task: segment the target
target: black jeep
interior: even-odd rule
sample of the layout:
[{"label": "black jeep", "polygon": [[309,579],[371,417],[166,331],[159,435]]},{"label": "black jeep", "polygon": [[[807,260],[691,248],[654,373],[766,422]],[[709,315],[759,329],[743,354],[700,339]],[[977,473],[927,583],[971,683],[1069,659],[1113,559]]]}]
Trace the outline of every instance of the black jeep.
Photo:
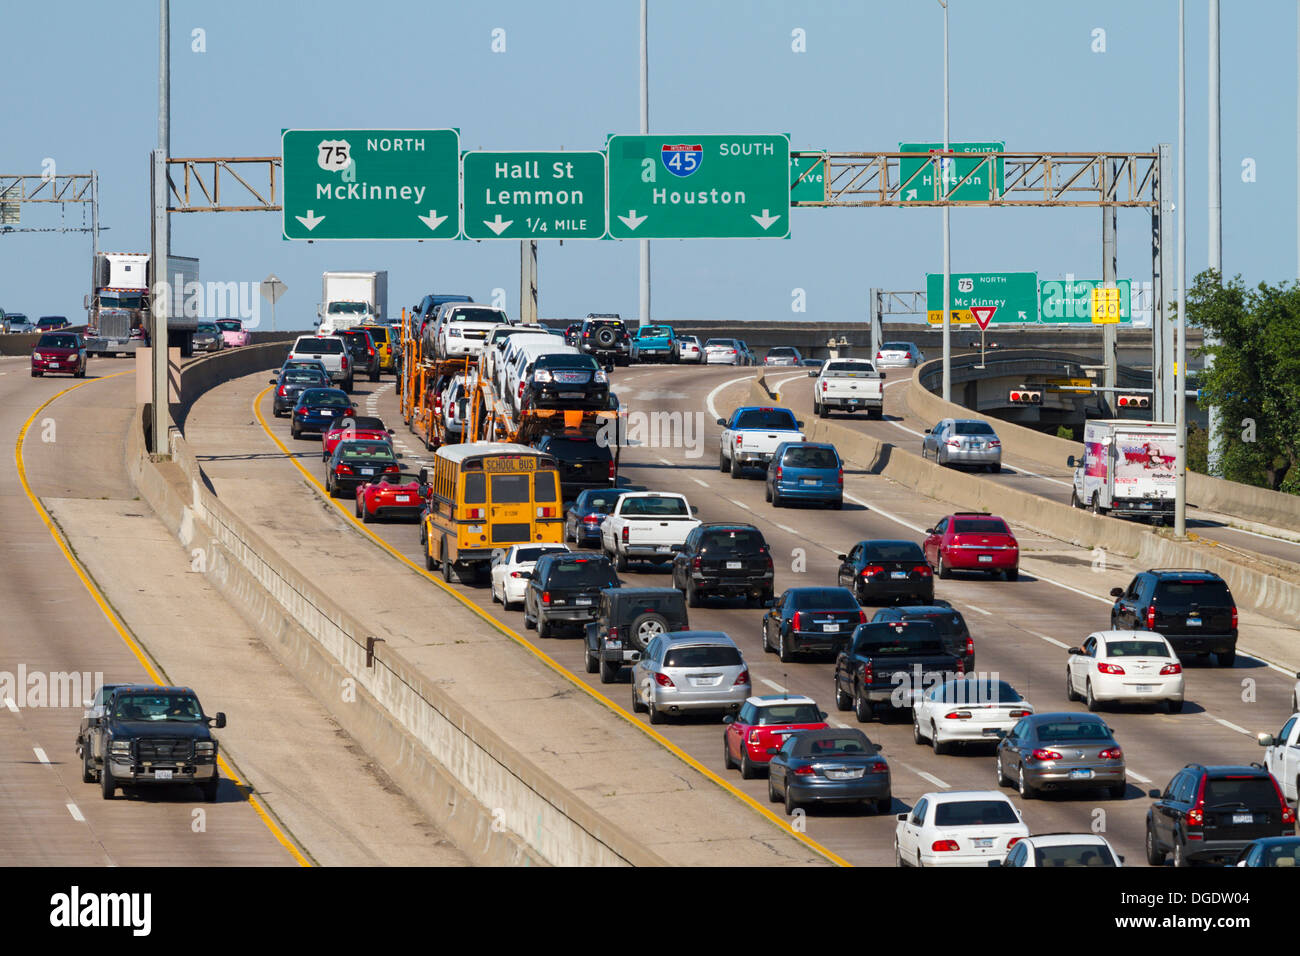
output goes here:
[{"label": "black jeep", "polygon": [[635,662],[653,639],[664,632],[689,630],[687,610],[681,591],[671,588],[619,588],[601,591],[596,619],[586,626],[586,667],[588,674],[599,671],[602,684],[616,682],[623,664]]}]

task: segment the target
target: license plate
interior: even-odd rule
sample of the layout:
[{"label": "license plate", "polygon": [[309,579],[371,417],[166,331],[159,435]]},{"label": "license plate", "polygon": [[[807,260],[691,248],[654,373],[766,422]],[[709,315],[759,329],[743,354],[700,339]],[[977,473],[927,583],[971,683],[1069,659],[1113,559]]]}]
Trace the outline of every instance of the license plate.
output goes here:
[{"label": "license plate", "polygon": [[892,571],[891,574],[891,579],[907,579],[907,572],[903,571]]},{"label": "license plate", "polygon": [[975,848],[990,848],[993,846],[994,842],[993,838],[977,838],[973,841]]},{"label": "license plate", "polygon": [[574,399],[584,397],[583,393],[570,391],[571,392],[560,392],[558,397]]},{"label": "license plate", "polygon": [[394,497],[397,503],[409,503],[411,499],[409,495],[398,495]]},{"label": "license plate", "polygon": [[982,735],[985,736],[991,736],[989,737],[997,736],[999,728],[991,727],[987,727],[982,729]]},{"label": "license plate", "polygon": [[840,623],[828,623],[822,625],[824,632],[839,632],[840,628]]},{"label": "license plate", "polygon": [[828,779],[837,780],[843,780],[858,779],[863,776],[864,770],[860,768],[856,769],[842,770],[826,770],[825,774]]},{"label": "license plate", "polygon": [[332,410],[322,410],[321,414],[328,417],[333,415],[336,413]]},{"label": "license plate", "polygon": [[851,397],[846,400],[850,404],[859,404],[860,399]]},{"label": "license plate", "polygon": [[993,557],[990,555],[978,555],[978,561],[982,563],[990,563],[993,561]]},{"label": "license plate", "polygon": [[817,486],[820,482],[816,479],[802,479],[801,484],[805,486]]},{"label": "license plate", "polygon": [[728,561],[724,563],[727,570],[738,570],[743,567],[743,563],[739,561]]},{"label": "license plate", "polygon": [[1198,618],[1186,618],[1186,626],[1193,627],[1199,627],[1203,625],[1202,619]]},{"label": "license plate", "polygon": [[1232,819],[1232,824],[1253,824],[1253,814],[1233,814]]},{"label": "license plate", "polygon": [[669,545],[660,545],[655,548],[657,553],[669,553],[672,551],[672,547]]},{"label": "license plate", "polygon": [[593,603],[593,599],[583,598],[579,598],[574,601],[574,605],[581,607],[591,606]]},{"label": "license plate", "polygon": [[1146,510],[1151,510],[1153,506],[1150,502],[1144,502],[1139,504],[1139,508]]},{"label": "license plate", "polygon": [[1135,685],[1135,691],[1140,694],[1143,693],[1153,693],[1156,689],[1156,685],[1138,684],[1140,685]]},{"label": "license plate", "polygon": [[173,777],[173,771],[169,769],[159,769],[154,771],[154,778],[157,780],[171,780]]},{"label": "license plate", "polygon": [[1090,769],[1076,769],[1070,771],[1069,775],[1070,779],[1092,779],[1094,772]]},{"label": "license plate", "polygon": [[694,677],[690,678],[692,686],[703,687],[713,686],[716,682],[717,678],[713,677]]},{"label": "license plate", "polygon": [[375,470],[371,468],[363,468],[359,470],[361,474],[367,476],[371,476],[375,474]]}]

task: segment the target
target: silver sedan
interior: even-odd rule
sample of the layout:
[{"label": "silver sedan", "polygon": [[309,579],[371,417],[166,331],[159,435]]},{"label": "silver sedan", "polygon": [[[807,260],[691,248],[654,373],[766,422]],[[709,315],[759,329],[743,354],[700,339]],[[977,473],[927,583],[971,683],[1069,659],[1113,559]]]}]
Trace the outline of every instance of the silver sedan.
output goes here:
[{"label": "silver sedan", "polygon": [[896,368],[915,367],[925,361],[925,356],[914,342],[887,342],[882,344],[877,353],[875,363],[877,368]]},{"label": "silver sedan", "polygon": [[923,458],[932,457],[940,465],[969,465],[986,468],[995,474],[1001,470],[1001,441],[991,426],[986,421],[967,419],[944,419],[927,431],[923,438],[921,453]]}]

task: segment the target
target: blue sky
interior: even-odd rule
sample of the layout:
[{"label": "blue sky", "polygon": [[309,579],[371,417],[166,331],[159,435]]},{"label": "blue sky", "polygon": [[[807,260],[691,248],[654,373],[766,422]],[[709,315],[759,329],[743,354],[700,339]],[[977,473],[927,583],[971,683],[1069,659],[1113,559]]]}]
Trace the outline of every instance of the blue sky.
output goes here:
[{"label": "blue sky", "polygon": [[[276,155],[281,127],[460,128],[462,149],[599,149],[608,133],[638,130],[638,0],[451,2],[231,0],[218,4],[172,0],[172,155]],[[880,151],[942,136],[942,10],[934,0],[650,0],[650,129],[665,132],[790,132],[792,146]],[[1145,150],[1177,138],[1177,3],[1173,0],[1067,3],[1026,0],[951,0],[952,140],[1004,140],[1009,150]],[[6,93],[0,101],[0,173],[39,173],[47,156],[65,173],[99,170],[106,251],[148,251],[148,152],[156,144],[156,2],[6,4]],[[922,289],[926,272],[941,269],[940,212],[920,209],[795,209],[788,241],[663,241],[652,243],[653,317],[844,320],[865,316],[867,288]],[[1296,3],[1279,0],[1222,3],[1224,270],[1253,282],[1293,279],[1296,271]],[[285,242],[277,213],[173,215],[173,253],[199,256],[204,280],[257,281],[274,271],[289,287],[277,310],[280,327],[307,327],[314,316],[324,269],[388,269],[391,311],[428,292],[467,292],[482,301],[502,287],[510,313],[518,312],[519,246],[514,242]],[[958,210],[953,215],[953,271],[1037,271],[1041,278],[1100,275],[1099,210]],[[597,241],[541,244],[539,272],[543,318],[637,311],[637,244]],[[0,235],[0,308],[81,318],[91,241],[85,234]],[[1206,265],[1207,1],[1188,0],[1188,268],[1191,275]],[[1141,210],[1119,211],[1119,276],[1150,280],[1149,217]],[[58,207],[26,207],[24,226],[59,226]],[[791,313],[792,291],[805,290],[807,313]],[[792,52],[791,31],[805,30],[807,52]],[[206,52],[191,51],[193,29],[205,30]],[[1106,53],[1092,52],[1095,28],[1105,29]],[[1255,161],[1256,182],[1241,181],[1245,159]],[[491,51],[496,28],[505,30],[505,53]],[[64,219],[78,225],[82,210],[70,205]]]}]

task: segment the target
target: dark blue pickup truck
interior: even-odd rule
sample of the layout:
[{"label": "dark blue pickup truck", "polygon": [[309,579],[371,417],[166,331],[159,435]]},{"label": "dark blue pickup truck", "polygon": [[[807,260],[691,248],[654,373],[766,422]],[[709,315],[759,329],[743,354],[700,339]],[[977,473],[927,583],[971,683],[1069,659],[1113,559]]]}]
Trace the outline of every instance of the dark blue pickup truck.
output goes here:
[{"label": "dark blue pickup truck", "polygon": [[963,659],[945,650],[942,634],[933,623],[926,621],[867,622],[858,625],[845,649],[838,655],[835,670],[835,697],[837,709],[844,711],[853,710],[861,723],[871,720],[878,710],[910,709],[913,700],[930,687],[953,679],[964,671]]}]

